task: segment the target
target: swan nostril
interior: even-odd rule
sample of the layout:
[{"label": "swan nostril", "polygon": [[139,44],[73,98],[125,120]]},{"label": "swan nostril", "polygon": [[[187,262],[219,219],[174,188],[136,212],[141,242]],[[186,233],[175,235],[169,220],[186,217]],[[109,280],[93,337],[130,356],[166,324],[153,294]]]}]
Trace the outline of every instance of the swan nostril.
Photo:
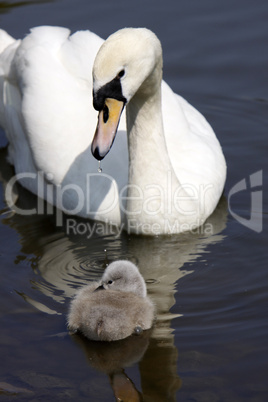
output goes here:
[{"label": "swan nostril", "polygon": [[109,109],[106,104],[105,106],[104,104],[103,113],[103,122],[106,123],[108,121],[109,117]]}]

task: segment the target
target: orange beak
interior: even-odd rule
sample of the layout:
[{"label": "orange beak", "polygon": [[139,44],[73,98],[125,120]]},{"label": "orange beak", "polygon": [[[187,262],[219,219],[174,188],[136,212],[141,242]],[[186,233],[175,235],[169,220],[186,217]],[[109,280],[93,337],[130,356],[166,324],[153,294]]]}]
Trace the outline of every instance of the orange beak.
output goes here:
[{"label": "orange beak", "polygon": [[124,106],[124,102],[111,98],[106,98],[105,101],[104,108],[99,112],[98,121],[97,127],[95,133],[91,146],[91,150],[93,155],[97,160],[101,160],[104,158],[111,148],[115,137],[120,119]]}]

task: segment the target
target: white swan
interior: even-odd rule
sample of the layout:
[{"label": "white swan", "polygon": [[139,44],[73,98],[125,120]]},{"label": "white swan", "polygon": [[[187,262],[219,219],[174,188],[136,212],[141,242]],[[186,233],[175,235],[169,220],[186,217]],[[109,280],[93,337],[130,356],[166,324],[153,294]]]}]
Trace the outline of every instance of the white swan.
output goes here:
[{"label": "white swan", "polygon": [[[162,79],[162,56],[161,43],[150,30],[127,28],[116,32],[105,41],[89,31],[81,31],[71,35],[68,29],[56,27],[37,27],[23,40],[14,40],[5,31],[0,31],[0,122],[9,140],[9,158],[22,185],[67,212],[122,226],[130,232],[150,234],[181,232],[201,225],[214,210],[222,193],[226,175],[226,163],[220,146],[212,129],[203,116],[181,97],[175,94]],[[98,159],[103,159],[113,143],[116,131],[118,131],[112,150],[102,162],[103,173],[98,173],[98,163],[91,153]],[[92,87],[94,95],[94,106],[99,112],[99,122],[93,139],[97,118],[96,112],[92,106]],[[126,135],[124,110],[117,130],[120,114],[126,104],[127,131]]]}]

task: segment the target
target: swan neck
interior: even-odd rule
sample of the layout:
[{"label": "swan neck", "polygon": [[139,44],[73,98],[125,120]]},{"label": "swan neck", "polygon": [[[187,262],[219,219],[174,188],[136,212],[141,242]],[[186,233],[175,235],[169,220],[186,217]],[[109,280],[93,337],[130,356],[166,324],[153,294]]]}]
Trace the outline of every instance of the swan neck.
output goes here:
[{"label": "swan neck", "polygon": [[[142,86],[129,103],[126,108],[127,122],[129,157],[129,183],[135,182],[135,175],[139,174],[141,163],[144,169],[143,175],[144,180],[152,178],[152,173],[156,167],[164,171],[171,169],[171,165],[167,150],[164,133],[162,113],[161,96],[161,85],[159,84],[157,88]],[[140,178],[136,180],[140,183]]]}]

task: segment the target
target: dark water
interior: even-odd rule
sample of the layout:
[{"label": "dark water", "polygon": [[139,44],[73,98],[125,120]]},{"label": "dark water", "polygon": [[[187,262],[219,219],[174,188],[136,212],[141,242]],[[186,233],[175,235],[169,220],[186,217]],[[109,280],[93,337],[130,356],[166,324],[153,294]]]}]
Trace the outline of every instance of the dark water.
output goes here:
[{"label": "dark water", "polygon": [[[7,180],[14,173],[5,161],[5,149],[1,149],[0,162],[1,193],[0,254],[1,281],[0,286],[0,343],[1,357],[0,399],[26,401],[109,401],[122,396],[125,389],[146,401],[268,401],[268,299],[267,250],[268,246],[267,223],[267,189],[268,63],[268,3],[264,0],[229,0],[137,1],[130,3],[119,1],[60,0],[56,1],[0,2],[0,26],[17,38],[22,37],[30,27],[43,24],[67,26],[73,30],[89,28],[103,37],[124,26],[145,26],[155,31],[162,42],[164,53],[164,78],[176,92],[184,96],[205,115],[214,128],[223,147],[228,166],[228,176],[223,199],[210,220],[214,233],[187,234],[152,238],[104,233],[87,238],[56,227],[53,216],[20,216],[9,212],[5,205],[3,189]],[[155,327],[151,333],[108,346],[69,337],[66,328],[66,314],[71,297],[78,286],[100,276],[108,261],[125,257],[138,263],[147,283],[149,293],[158,307],[159,313]],[[19,187],[19,206],[28,208],[36,203],[35,197]],[[244,179],[248,189],[232,193],[234,186]],[[1,131],[0,144],[3,148],[7,142]],[[250,189],[249,176],[255,174],[250,182],[258,186]],[[253,192],[261,197],[256,204]]]}]

